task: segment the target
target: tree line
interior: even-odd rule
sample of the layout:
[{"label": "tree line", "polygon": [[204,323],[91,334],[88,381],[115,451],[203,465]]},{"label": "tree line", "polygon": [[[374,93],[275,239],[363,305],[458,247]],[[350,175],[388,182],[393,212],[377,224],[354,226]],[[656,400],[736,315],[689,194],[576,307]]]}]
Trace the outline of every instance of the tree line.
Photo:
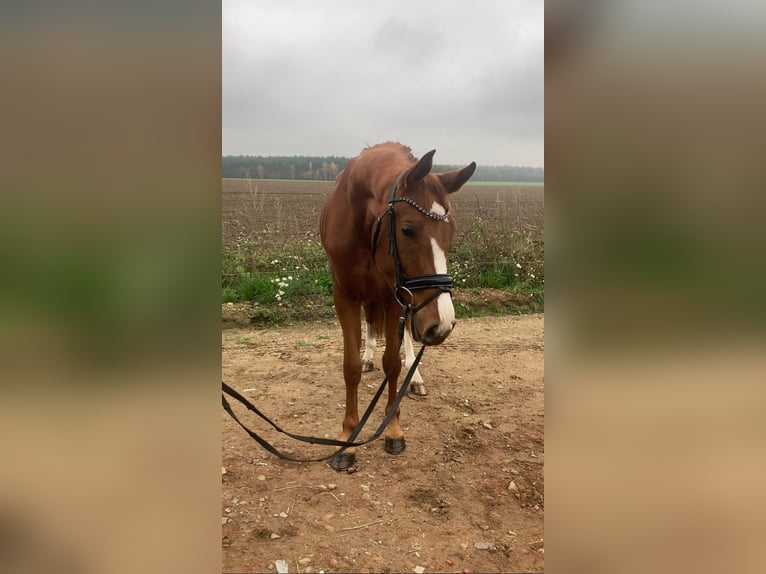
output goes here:
[{"label": "tree line", "polygon": [[[341,170],[345,168],[349,158],[334,156],[263,156],[227,155],[222,157],[222,178],[278,179],[317,180],[333,181]],[[503,181],[524,182],[544,182],[544,168],[525,166],[488,166],[478,165],[472,181],[499,182]],[[464,165],[435,164],[433,168],[435,172],[443,172],[464,167]]]}]

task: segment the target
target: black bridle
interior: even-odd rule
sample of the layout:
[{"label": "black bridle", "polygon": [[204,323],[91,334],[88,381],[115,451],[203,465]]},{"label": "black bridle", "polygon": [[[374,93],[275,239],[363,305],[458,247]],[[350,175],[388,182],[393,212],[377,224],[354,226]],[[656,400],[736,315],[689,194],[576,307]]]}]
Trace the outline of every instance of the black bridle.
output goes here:
[{"label": "black bridle", "polygon": [[[438,221],[447,222],[449,215],[448,209],[441,215],[430,212],[408,197],[396,196],[400,177],[396,177],[393,183],[386,209],[377,219],[371,243],[373,262],[383,219],[388,215],[389,219],[389,254],[394,260],[395,278],[394,297],[403,309],[399,327],[401,339],[408,312],[411,313],[414,334],[415,314],[421,309],[440,295],[447,292],[451,297],[452,277],[448,274],[441,274],[423,275],[408,277],[404,275],[397,248],[394,203],[403,202],[412,206],[425,216]],[[414,306],[413,290],[434,289],[434,292],[418,305]],[[402,292],[406,292],[410,302],[405,302],[402,298]]]}]

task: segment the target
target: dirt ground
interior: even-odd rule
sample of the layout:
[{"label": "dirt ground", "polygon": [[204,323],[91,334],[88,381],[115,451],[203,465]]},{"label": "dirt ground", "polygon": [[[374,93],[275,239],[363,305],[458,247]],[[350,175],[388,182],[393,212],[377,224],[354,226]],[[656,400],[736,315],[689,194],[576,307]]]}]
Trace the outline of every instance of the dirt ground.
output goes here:
[{"label": "dirt ground", "polygon": [[[222,539],[224,572],[276,572],[275,560],[284,560],[290,572],[542,572],[544,568],[544,319],[543,314],[462,319],[445,344],[425,351],[420,371],[430,393],[425,397],[408,397],[402,402],[401,419],[408,449],[398,457],[386,454],[381,439],[358,449],[355,473],[337,473],[326,463],[287,463],[267,453],[222,411]],[[326,321],[271,330],[227,329],[222,332],[223,380],[241,392],[280,425],[298,434],[338,437],[344,410],[341,331],[336,322]],[[299,456],[321,455],[333,449],[295,442],[275,432],[238,405],[233,408],[249,426],[281,449]],[[360,386],[360,412],[364,410],[381,380],[379,343],[374,372],[364,374]],[[384,397],[361,436],[368,436],[382,419]]]}]

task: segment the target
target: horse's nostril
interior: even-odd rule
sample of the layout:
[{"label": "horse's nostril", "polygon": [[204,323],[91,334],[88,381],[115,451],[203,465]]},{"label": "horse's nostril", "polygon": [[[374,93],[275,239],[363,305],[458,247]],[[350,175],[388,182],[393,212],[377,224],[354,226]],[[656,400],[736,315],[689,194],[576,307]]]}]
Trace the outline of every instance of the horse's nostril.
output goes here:
[{"label": "horse's nostril", "polygon": [[437,339],[438,325],[436,325],[426,330],[423,336],[424,342],[427,343],[431,343]]}]

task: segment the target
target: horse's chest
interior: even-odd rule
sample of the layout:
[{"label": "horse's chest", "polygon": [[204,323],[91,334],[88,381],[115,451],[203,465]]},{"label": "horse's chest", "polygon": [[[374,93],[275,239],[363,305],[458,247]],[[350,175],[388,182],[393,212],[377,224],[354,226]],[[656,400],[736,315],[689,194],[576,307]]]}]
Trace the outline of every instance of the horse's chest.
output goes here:
[{"label": "horse's chest", "polygon": [[338,285],[349,298],[360,301],[369,300],[385,301],[392,296],[391,288],[383,275],[373,266],[366,263],[359,262],[358,265],[352,268],[347,268],[345,272],[337,273],[337,279],[340,284]]}]

